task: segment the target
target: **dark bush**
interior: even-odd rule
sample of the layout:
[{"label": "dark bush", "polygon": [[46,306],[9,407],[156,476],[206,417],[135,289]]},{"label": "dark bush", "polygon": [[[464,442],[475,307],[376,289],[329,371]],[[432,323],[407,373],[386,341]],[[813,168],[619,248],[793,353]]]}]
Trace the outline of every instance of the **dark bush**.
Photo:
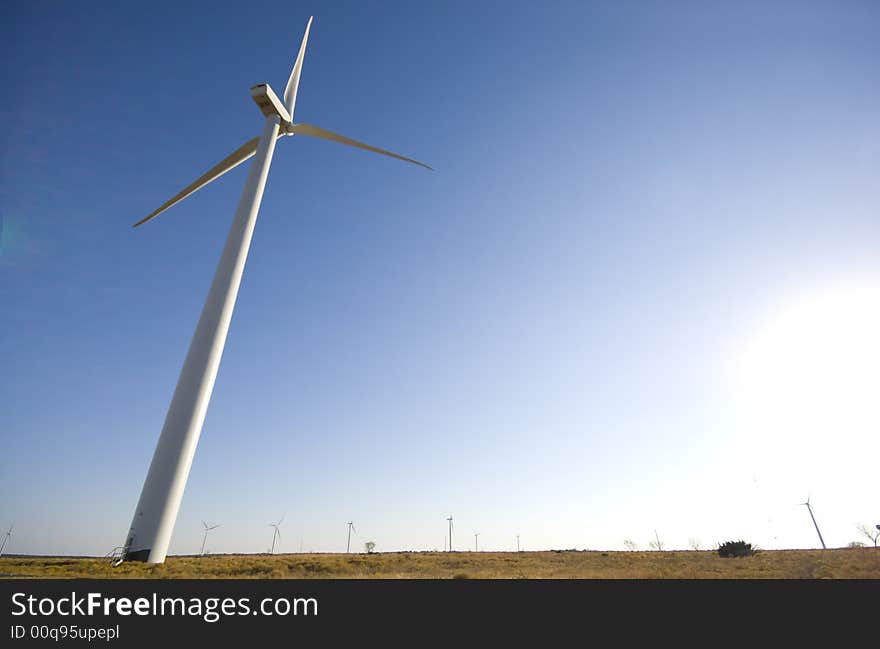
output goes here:
[{"label": "dark bush", "polygon": [[757,548],[753,548],[751,544],[741,540],[737,541],[729,541],[722,544],[718,547],[718,552],[721,557],[737,557],[752,556],[757,552]]}]

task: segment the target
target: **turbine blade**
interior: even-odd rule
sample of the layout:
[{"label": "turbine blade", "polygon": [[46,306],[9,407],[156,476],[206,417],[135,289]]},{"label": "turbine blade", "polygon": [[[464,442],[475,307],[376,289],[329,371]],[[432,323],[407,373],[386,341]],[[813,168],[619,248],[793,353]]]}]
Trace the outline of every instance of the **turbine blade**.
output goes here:
[{"label": "turbine blade", "polygon": [[304,135],[329,140],[381,154],[395,158],[421,166],[433,171],[433,168],[428,165],[413,159],[357,141],[310,124],[302,123],[292,125],[291,129],[294,134]]},{"label": "turbine blade", "polygon": [[309,33],[313,18],[313,15],[308,21],[298,54],[293,67],[285,90],[283,99],[292,120],[294,112],[297,93]]},{"label": "turbine blade", "polygon": [[259,138],[254,138],[243,145],[180,192],[146,217],[135,223],[134,228],[150,220],[196,191],[248,159],[255,154],[259,140]]}]

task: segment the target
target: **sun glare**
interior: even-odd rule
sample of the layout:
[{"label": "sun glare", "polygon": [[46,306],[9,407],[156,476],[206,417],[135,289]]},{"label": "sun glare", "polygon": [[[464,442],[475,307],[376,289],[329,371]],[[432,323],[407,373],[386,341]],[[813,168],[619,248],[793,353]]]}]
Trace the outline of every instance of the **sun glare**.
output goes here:
[{"label": "sun glare", "polygon": [[880,283],[876,283],[823,292],[785,307],[753,337],[738,359],[738,409],[742,422],[768,446],[777,450],[793,442],[863,439],[865,435],[876,436],[880,430],[880,294]]}]

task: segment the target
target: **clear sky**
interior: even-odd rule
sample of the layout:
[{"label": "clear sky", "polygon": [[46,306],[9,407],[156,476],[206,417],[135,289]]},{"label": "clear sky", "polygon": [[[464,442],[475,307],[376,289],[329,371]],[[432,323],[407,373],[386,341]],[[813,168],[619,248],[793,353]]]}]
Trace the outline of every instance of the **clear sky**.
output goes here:
[{"label": "clear sky", "polygon": [[213,552],[262,552],[272,541],[269,523],[285,515],[277,551],[345,551],[348,520],[355,523],[354,549],[374,540],[377,551],[443,549],[447,515],[455,516],[455,548],[508,549],[566,549],[623,549],[626,538],[645,548],[656,532],[669,549],[744,539],[764,549],[820,546],[804,503],[808,495],[829,548],[860,539],[856,525],[880,523],[880,181],[880,5],[875,2],[314,2],[11,2],[3,6],[0,195],[0,528],[15,523],[10,552],[100,555],[122,544],[246,174],[244,164],[138,230],[130,226],[259,131],[264,120],[248,94],[250,86],[266,81],[282,93],[308,17],[314,15],[295,117],[429,163],[436,172],[324,141],[294,136],[278,143],[217,381],[172,539],[170,554],[198,552],[203,520],[220,524],[206,544]]}]

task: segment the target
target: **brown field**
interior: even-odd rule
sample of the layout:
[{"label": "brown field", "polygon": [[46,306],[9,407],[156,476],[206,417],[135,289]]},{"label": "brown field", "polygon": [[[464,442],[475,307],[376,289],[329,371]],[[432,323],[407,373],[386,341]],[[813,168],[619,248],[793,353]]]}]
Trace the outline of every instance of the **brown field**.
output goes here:
[{"label": "brown field", "polygon": [[394,553],[171,556],[161,565],[126,563],[114,568],[107,559],[63,557],[0,557],[0,578],[157,578],[392,579],[761,579],[880,579],[880,550],[872,548],[850,549],[761,551],[751,557],[723,558],[713,551],[658,551],[626,552],[618,551],[474,552],[400,552]]}]

